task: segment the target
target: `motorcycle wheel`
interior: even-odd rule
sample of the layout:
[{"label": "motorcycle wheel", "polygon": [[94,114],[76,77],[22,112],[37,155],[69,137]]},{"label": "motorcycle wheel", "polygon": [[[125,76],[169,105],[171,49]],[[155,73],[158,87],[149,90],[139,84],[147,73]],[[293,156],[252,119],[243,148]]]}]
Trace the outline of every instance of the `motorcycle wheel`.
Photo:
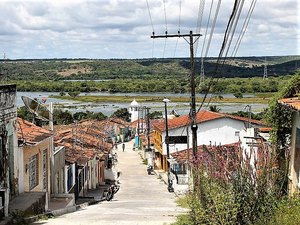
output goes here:
[{"label": "motorcycle wheel", "polygon": [[116,185],[114,188],[114,194],[115,194],[119,191],[120,187],[121,186]]}]

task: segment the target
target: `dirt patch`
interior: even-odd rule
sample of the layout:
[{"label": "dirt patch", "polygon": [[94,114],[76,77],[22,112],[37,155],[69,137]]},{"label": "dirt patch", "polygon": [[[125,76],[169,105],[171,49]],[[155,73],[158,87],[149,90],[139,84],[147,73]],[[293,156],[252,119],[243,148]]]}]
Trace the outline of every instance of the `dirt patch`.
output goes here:
[{"label": "dirt patch", "polygon": [[87,74],[91,72],[91,68],[89,67],[83,67],[73,66],[73,67],[66,69],[64,69],[61,71],[56,72],[61,76],[66,77],[71,76],[73,74]]}]

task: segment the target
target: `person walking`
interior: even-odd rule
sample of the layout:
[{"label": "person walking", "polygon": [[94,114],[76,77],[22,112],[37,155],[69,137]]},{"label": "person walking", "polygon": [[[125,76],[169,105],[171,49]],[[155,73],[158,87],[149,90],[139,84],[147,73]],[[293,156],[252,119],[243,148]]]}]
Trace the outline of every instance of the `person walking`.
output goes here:
[{"label": "person walking", "polygon": [[125,143],[123,143],[122,145],[123,153],[125,149]]}]

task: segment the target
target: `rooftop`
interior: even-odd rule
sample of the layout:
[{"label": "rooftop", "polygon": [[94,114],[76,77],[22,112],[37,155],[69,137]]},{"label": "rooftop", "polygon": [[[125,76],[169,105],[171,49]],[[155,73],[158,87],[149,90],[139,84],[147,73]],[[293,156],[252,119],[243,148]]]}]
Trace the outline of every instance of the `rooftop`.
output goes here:
[{"label": "rooftop", "polygon": [[[196,122],[197,124],[222,118],[228,118],[241,121],[247,122],[251,122],[252,124],[263,125],[264,125],[264,123],[260,121],[238,116],[235,116],[227,114],[203,110],[199,111],[196,115]],[[191,119],[190,119],[189,115],[182,115],[184,116],[177,117],[173,119],[169,119],[168,122],[168,127],[169,129],[173,129],[186,126],[191,123]],[[160,122],[155,124],[154,126],[161,131],[165,131],[165,123],[166,122],[162,121]]]},{"label": "rooftop", "polygon": [[298,97],[295,97],[291,98],[286,98],[278,100],[279,103],[288,107],[295,110],[299,111],[300,109],[300,101]]},{"label": "rooftop", "polygon": [[30,122],[22,119],[21,118],[17,118],[17,126],[18,136],[18,140],[24,142],[28,145],[34,145],[42,141],[47,138],[52,136],[51,132]]}]

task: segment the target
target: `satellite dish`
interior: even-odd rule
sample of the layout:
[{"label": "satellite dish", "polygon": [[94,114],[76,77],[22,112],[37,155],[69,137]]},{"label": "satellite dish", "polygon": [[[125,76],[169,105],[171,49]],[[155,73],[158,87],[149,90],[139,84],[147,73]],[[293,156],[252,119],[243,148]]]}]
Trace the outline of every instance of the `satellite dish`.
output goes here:
[{"label": "satellite dish", "polygon": [[34,119],[38,119],[44,121],[50,121],[50,116],[51,114],[49,110],[46,105],[43,104],[39,102],[38,101],[37,99],[33,99],[29,97],[25,96],[21,96],[23,102],[28,111],[33,114]]}]

